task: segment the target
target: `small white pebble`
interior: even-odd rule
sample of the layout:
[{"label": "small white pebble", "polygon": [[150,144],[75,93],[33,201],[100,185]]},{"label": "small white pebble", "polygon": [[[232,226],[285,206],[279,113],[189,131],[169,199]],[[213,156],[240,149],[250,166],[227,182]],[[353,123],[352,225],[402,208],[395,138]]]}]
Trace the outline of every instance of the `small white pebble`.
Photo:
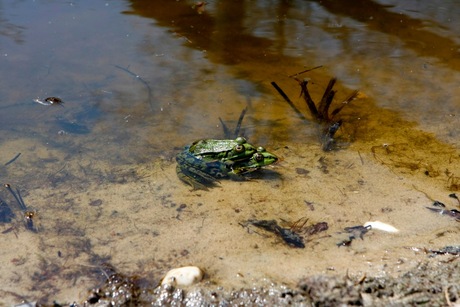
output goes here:
[{"label": "small white pebble", "polygon": [[393,226],[389,224],[384,223],[379,221],[375,221],[373,222],[366,222],[364,225],[364,227],[371,226],[373,230],[374,229],[388,232],[395,233],[399,232],[399,230]]},{"label": "small white pebble", "polygon": [[188,286],[193,284],[202,280],[204,273],[200,268],[193,266],[187,266],[189,267],[184,267],[172,269],[166,274],[161,283],[162,285],[169,284],[176,286]]}]

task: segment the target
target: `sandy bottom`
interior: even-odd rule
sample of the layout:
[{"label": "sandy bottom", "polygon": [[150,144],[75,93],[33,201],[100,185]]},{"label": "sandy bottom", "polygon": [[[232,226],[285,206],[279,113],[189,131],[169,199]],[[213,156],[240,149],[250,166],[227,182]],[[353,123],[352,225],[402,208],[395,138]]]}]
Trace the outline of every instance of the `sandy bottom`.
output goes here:
[{"label": "sandy bottom", "polygon": [[[1,268],[3,305],[15,304],[22,301],[59,302],[83,302],[88,296],[88,290],[102,284],[108,274],[104,268],[109,264],[118,272],[144,280],[147,287],[154,288],[169,269],[193,264],[206,272],[205,280],[197,286],[203,289],[213,287],[226,291],[269,283],[295,287],[307,276],[348,276],[359,279],[364,276],[384,278],[396,277],[419,266],[423,262],[442,263],[446,258],[430,258],[424,249],[439,249],[448,245],[458,245],[459,223],[452,217],[427,210],[437,200],[445,204],[448,209],[459,209],[459,203],[449,196],[456,182],[452,175],[459,163],[459,153],[450,148],[445,154],[429,155],[403,145],[365,145],[357,143],[339,151],[324,153],[317,144],[287,143],[269,149],[283,158],[280,163],[254,174],[250,180],[242,182],[222,181],[219,186],[207,191],[192,191],[177,178],[173,153],[140,165],[124,165],[114,168],[103,161],[91,160],[75,155],[71,159],[58,150],[47,149],[29,139],[27,143],[4,143],[4,148],[26,146],[31,156],[42,157],[33,163],[42,163],[43,176],[31,174],[23,196],[27,205],[37,211],[34,223],[37,233],[26,230],[17,211],[16,221],[1,226],[0,256],[6,265]],[[245,223],[254,220],[276,220],[281,227],[292,228],[304,238],[305,248],[289,247],[279,236]],[[361,225],[369,221],[380,221],[394,226],[400,232],[390,233],[373,229],[347,246],[337,246],[350,236],[343,228]],[[312,235],[306,233],[307,227],[325,221],[329,229]],[[16,176],[28,176],[26,167],[18,161],[7,167],[15,167]],[[2,194],[8,204],[14,203],[5,189]],[[66,162],[63,167],[53,163],[53,157]],[[426,155],[424,160],[413,158],[420,154]]]}]

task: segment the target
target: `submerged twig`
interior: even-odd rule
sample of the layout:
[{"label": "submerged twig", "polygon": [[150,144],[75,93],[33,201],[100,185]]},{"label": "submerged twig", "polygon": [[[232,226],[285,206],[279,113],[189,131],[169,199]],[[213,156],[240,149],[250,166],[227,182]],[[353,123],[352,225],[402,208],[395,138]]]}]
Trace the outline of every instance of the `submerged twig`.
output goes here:
[{"label": "submerged twig", "polygon": [[[305,247],[304,241],[303,243],[303,238],[290,228],[284,228],[278,225],[278,223],[274,220],[248,220],[247,223],[263,229],[267,231],[271,232],[277,235],[282,238],[285,243],[292,247],[301,248]],[[308,221],[306,221],[299,227],[302,227]],[[298,224],[293,226],[299,226]]]},{"label": "submerged twig", "polygon": [[308,69],[302,71],[288,76],[288,77],[293,78],[291,77],[295,77],[301,74],[311,71],[316,69],[324,67],[321,65],[319,66],[318,66]]},{"label": "submerged twig", "polygon": [[7,166],[11,164],[17,160],[21,154],[22,153],[18,153],[17,155],[3,165]]},{"label": "submerged twig", "polygon": [[126,72],[134,77],[144,84],[147,89],[148,93],[148,102],[151,108],[153,109],[151,97],[152,97],[152,91],[150,86],[149,85],[143,78],[131,71],[127,68],[122,67],[118,65],[113,65],[117,68],[121,70]]},{"label": "submerged twig", "polygon": [[[348,97],[343,101],[341,105],[337,107],[330,113],[329,110],[333,101],[336,92],[333,88],[336,82],[336,78],[332,78],[329,82],[319,103],[315,104],[309,93],[307,86],[309,81],[306,79],[301,80],[297,78],[297,74],[289,76],[299,83],[301,90],[300,96],[304,98],[306,104],[313,119],[321,125],[320,139],[322,144],[323,151],[329,151],[335,148],[335,141],[334,136],[341,126],[344,121],[335,119],[336,115],[350,102],[357,97],[359,92],[356,90]],[[307,121],[306,117],[301,113],[289,98],[275,82],[270,82],[299,117],[305,121]]]},{"label": "submerged twig", "polygon": [[359,225],[357,226],[345,227],[344,229],[347,234],[348,232],[348,238],[341,241],[335,244],[339,247],[342,246],[350,246],[353,240],[357,239],[358,237],[362,239],[363,241],[364,236],[368,231],[372,229],[372,225],[363,226]]}]

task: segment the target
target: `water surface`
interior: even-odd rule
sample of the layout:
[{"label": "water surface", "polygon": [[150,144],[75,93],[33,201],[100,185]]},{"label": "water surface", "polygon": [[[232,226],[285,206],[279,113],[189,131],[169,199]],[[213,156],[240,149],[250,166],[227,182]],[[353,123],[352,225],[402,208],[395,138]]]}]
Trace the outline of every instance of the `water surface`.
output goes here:
[{"label": "water surface", "polygon": [[[10,265],[2,267],[2,303],[8,305],[24,301],[61,302],[84,301],[88,290],[103,281],[102,266],[108,262],[122,272],[143,277],[152,288],[170,268],[187,265],[201,266],[208,275],[200,287],[220,286],[226,289],[259,285],[266,280],[295,286],[300,278],[314,274],[395,275],[428,258],[411,248],[435,248],[458,244],[458,221],[426,210],[437,199],[451,209],[460,207],[448,194],[458,191],[460,182],[459,103],[459,7],[454,1],[356,1],[351,5],[333,1],[216,1],[208,3],[202,12],[193,7],[192,1],[83,1],[62,3],[57,1],[0,1],[0,115],[1,181],[20,189],[28,208],[36,211],[37,233],[25,229],[14,200],[4,188],[0,195],[16,212],[16,221],[1,224],[0,259]],[[223,181],[211,191],[193,191],[176,178],[174,157],[183,146],[201,138],[224,138],[219,117],[233,128],[244,107],[248,107],[242,131],[252,144],[263,145],[283,158],[281,162],[247,182]],[[343,110],[344,125],[338,133],[345,146],[334,152],[322,152],[314,122],[300,119],[269,83],[277,82],[309,120],[298,83],[289,76],[318,65],[323,67],[298,76],[309,79],[312,98],[318,101],[331,77],[339,78],[335,103],[339,103],[357,88],[360,96]],[[306,226],[327,221],[329,231],[306,238],[306,249],[293,249],[271,234],[243,225],[249,219],[274,219],[286,227],[301,219],[308,220]],[[355,226],[379,219],[401,230],[397,235],[373,230],[347,247],[338,247],[344,227]],[[53,96],[62,98],[64,105],[43,106],[33,101]],[[4,166],[20,152],[18,159]]]}]

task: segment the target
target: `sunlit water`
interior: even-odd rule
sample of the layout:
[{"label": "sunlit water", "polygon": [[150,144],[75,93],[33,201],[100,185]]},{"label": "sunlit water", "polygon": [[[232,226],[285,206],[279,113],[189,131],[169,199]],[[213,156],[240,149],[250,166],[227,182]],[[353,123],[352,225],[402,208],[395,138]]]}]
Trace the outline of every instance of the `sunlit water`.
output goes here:
[{"label": "sunlit water", "polygon": [[[83,301],[87,290],[102,281],[101,266],[108,262],[124,273],[142,275],[154,286],[169,268],[195,264],[207,271],[207,281],[228,288],[255,285],[264,278],[280,283],[294,284],[305,275],[332,272],[393,274],[427,256],[413,253],[408,247],[435,248],[458,243],[458,222],[425,210],[436,198],[452,209],[459,206],[447,195],[459,189],[459,121],[460,67],[459,6],[453,1],[355,2],[352,6],[335,1],[210,1],[201,12],[185,1],[0,1],[0,120],[0,181],[20,189],[29,210],[36,210],[36,233],[26,230],[14,200],[5,188],[0,195],[16,212],[16,221],[1,224],[2,296],[5,304],[42,300]],[[224,138],[219,117],[233,129],[244,107],[249,106],[243,125],[244,134],[252,143],[265,146],[283,158],[280,164],[249,182],[223,182],[210,192],[192,191],[176,178],[174,155],[185,145],[199,138]],[[318,65],[323,67],[298,76],[309,79],[313,99],[319,100],[330,77],[338,77],[337,104],[356,88],[362,93],[344,112],[345,123],[341,132],[347,144],[341,151],[322,153],[314,124],[302,121],[269,84],[274,80],[307,115],[297,82],[288,76]],[[310,224],[326,221],[330,228],[326,233],[310,238],[305,249],[292,249],[271,234],[244,226],[247,219],[275,219],[287,227],[303,217]],[[336,247],[342,228],[378,219],[395,225],[403,234],[395,236],[374,232],[349,247]],[[65,104],[45,106],[33,101],[52,96],[60,97]]]}]

